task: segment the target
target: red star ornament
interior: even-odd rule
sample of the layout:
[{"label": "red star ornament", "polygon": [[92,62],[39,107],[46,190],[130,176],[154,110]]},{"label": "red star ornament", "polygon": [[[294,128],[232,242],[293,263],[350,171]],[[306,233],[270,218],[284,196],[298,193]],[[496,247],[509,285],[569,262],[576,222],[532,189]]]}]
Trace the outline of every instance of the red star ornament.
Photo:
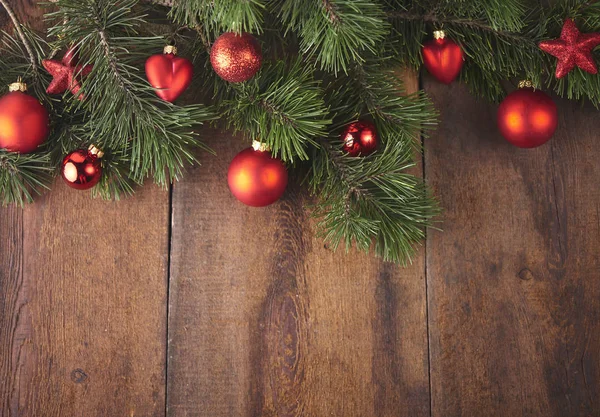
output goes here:
[{"label": "red star ornament", "polygon": [[93,66],[89,65],[84,66],[76,64],[76,53],[74,48],[69,48],[63,57],[61,61],[47,59],[42,61],[44,67],[53,77],[53,79],[47,88],[47,93],[52,94],[61,94],[69,90],[80,100],[84,99],[84,95],[79,93],[81,86],[80,80],[91,72]]},{"label": "red star ornament", "polygon": [[558,58],[555,76],[559,79],[565,76],[576,66],[589,73],[594,74],[598,72],[597,67],[592,55],[592,51],[596,46],[600,44],[600,33],[594,33],[584,34],[580,33],[572,19],[566,19],[562,29],[560,38],[558,39],[540,42],[539,45],[540,49]]}]

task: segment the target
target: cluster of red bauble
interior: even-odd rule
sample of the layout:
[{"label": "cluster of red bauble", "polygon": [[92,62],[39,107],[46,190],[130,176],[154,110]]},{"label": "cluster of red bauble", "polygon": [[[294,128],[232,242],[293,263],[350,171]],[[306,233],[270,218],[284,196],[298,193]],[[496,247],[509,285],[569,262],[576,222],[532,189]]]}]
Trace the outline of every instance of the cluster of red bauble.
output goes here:
[{"label": "cluster of red bauble", "polygon": [[[539,146],[547,142],[553,135],[557,127],[558,117],[556,105],[548,95],[541,91],[535,90],[527,83],[522,83],[521,88],[507,96],[500,105],[497,114],[497,122],[499,130],[505,139],[514,145],[523,148],[531,148]],[[462,49],[457,43],[446,37],[443,31],[436,31],[433,36],[436,38],[423,44],[422,52],[424,64],[430,74],[442,83],[449,84],[458,77],[464,62],[464,55]]]}]

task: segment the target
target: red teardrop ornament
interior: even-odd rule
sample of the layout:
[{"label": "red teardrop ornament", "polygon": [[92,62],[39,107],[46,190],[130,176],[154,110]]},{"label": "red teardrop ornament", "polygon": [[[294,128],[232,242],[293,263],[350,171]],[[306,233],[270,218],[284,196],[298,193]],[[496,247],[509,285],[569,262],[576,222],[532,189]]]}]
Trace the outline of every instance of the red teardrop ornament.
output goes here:
[{"label": "red teardrop ornament", "polygon": [[424,43],[422,50],[424,64],[427,69],[436,79],[445,84],[449,84],[456,79],[460,72],[464,62],[464,55],[460,46],[450,39],[446,38],[442,31],[437,31],[435,37],[437,38]]},{"label": "red teardrop ornament", "polygon": [[187,59],[176,55],[176,48],[167,46],[164,54],[157,54],[148,58],[145,65],[146,75],[149,82],[156,90],[156,94],[165,101],[173,102],[185,91],[192,81],[193,75],[193,64]]}]

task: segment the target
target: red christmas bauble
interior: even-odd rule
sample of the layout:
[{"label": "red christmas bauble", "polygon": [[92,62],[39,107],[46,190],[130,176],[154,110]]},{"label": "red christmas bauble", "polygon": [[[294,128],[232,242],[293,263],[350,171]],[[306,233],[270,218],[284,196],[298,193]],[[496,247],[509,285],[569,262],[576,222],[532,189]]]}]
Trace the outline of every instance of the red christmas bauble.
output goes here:
[{"label": "red christmas bauble", "polygon": [[358,121],[349,124],[344,130],[341,136],[343,144],[343,149],[351,156],[365,156],[370,154],[376,150],[378,142],[377,132],[374,124],[368,121]]},{"label": "red christmas bauble", "polygon": [[176,55],[177,49],[172,46],[166,46],[163,54],[155,54],[148,58],[145,64],[145,69],[147,78],[152,87],[156,89],[156,94],[165,101],[173,102],[187,89],[191,82],[193,77],[193,64],[187,59]]},{"label": "red christmas bauble", "polygon": [[0,99],[0,147],[12,152],[27,153],[35,151],[39,145],[43,143],[48,136],[49,132],[49,114],[43,105],[35,98],[22,92],[26,90],[24,84],[16,83],[10,86],[19,85],[21,90],[10,92]]},{"label": "red christmas bauble", "polygon": [[424,64],[427,69],[436,79],[445,84],[449,84],[456,79],[460,72],[464,62],[464,55],[460,46],[450,39],[446,38],[442,31],[436,31],[435,35],[435,39],[425,42],[422,49]]},{"label": "red christmas bauble", "polygon": [[239,35],[232,32],[228,32],[221,35],[214,43],[211,49],[210,58],[212,67],[219,77],[229,82],[243,82],[252,78],[260,69],[262,62],[262,54],[260,46],[258,42],[252,35],[245,33]]},{"label": "red christmas bauble", "polygon": [[92,188],[100,181],[102,173],[101,159],[102,153],[92,145],[89,150],[85,149],[79,149],[70,153],[63,159],[61,167],[61,174],[66,183],[71,187],[78,190],[86,190]]},{"label": "red christmas bauble", "polygon": [[283,194],[287,186],[288,180],[288,175],[286,167],[281,160],[272,157],[271,153],[268,151],[255,150],[254,148],[249,148],[240,152],[232,161],[229,167],[228,174],[228,185],[233,195],[240,201],[248,206],[259,207],[270,205],[279,199]]},{"label": "red christmas bauble", "polygon": [[551,98],[542,91],[531,88],[521,88],[508,95],[500,105],[497,114],[497,122],[499,130],[506,140],[521,148],[531,148],[539,146],[547,142],[553,135],[557,127],[558,121],[557,107]]}]

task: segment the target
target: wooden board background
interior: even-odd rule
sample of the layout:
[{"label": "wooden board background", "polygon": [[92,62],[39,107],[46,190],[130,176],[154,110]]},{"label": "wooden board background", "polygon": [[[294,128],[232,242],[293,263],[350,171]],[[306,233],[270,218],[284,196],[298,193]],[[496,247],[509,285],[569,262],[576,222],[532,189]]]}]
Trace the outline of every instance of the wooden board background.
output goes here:
[{"label": "wooden board background", "polygon": [[[334,252],[314,236],[314,224],[304,206],[307,196],[294,184],[280,202],[263,210],[237,204],[228,192],[225,175],[229,161],[245,144],[225,132],[206,129],[203,133],[219,156],[205,156],[170,193],[148,185],[130,200],[114,203],[96,201],[57,182],[52,191],[25,209],[0,208],[0,416],[263,416],[270,417],[309,416],[600,416],[599,250],[600,246],[600,167],[597,140],[600,124],[597,110],[560,100],[560,129],[550,144],[534,150],[519,150],[503,142],[495,128],[495,106],[475,101],[462,85],[442,86],[425,76],[421,83],[441,111],[442,125],[425,143],[424,164],[416,169],[433,186],[445,210],[443,232],[432,231],[411,266],[405,269],[356,252]],[[38,23],[40,15],[29,1],[14,1],[18,14]],[[416,75],[406,77],[411,91],[420,87]]]}]

